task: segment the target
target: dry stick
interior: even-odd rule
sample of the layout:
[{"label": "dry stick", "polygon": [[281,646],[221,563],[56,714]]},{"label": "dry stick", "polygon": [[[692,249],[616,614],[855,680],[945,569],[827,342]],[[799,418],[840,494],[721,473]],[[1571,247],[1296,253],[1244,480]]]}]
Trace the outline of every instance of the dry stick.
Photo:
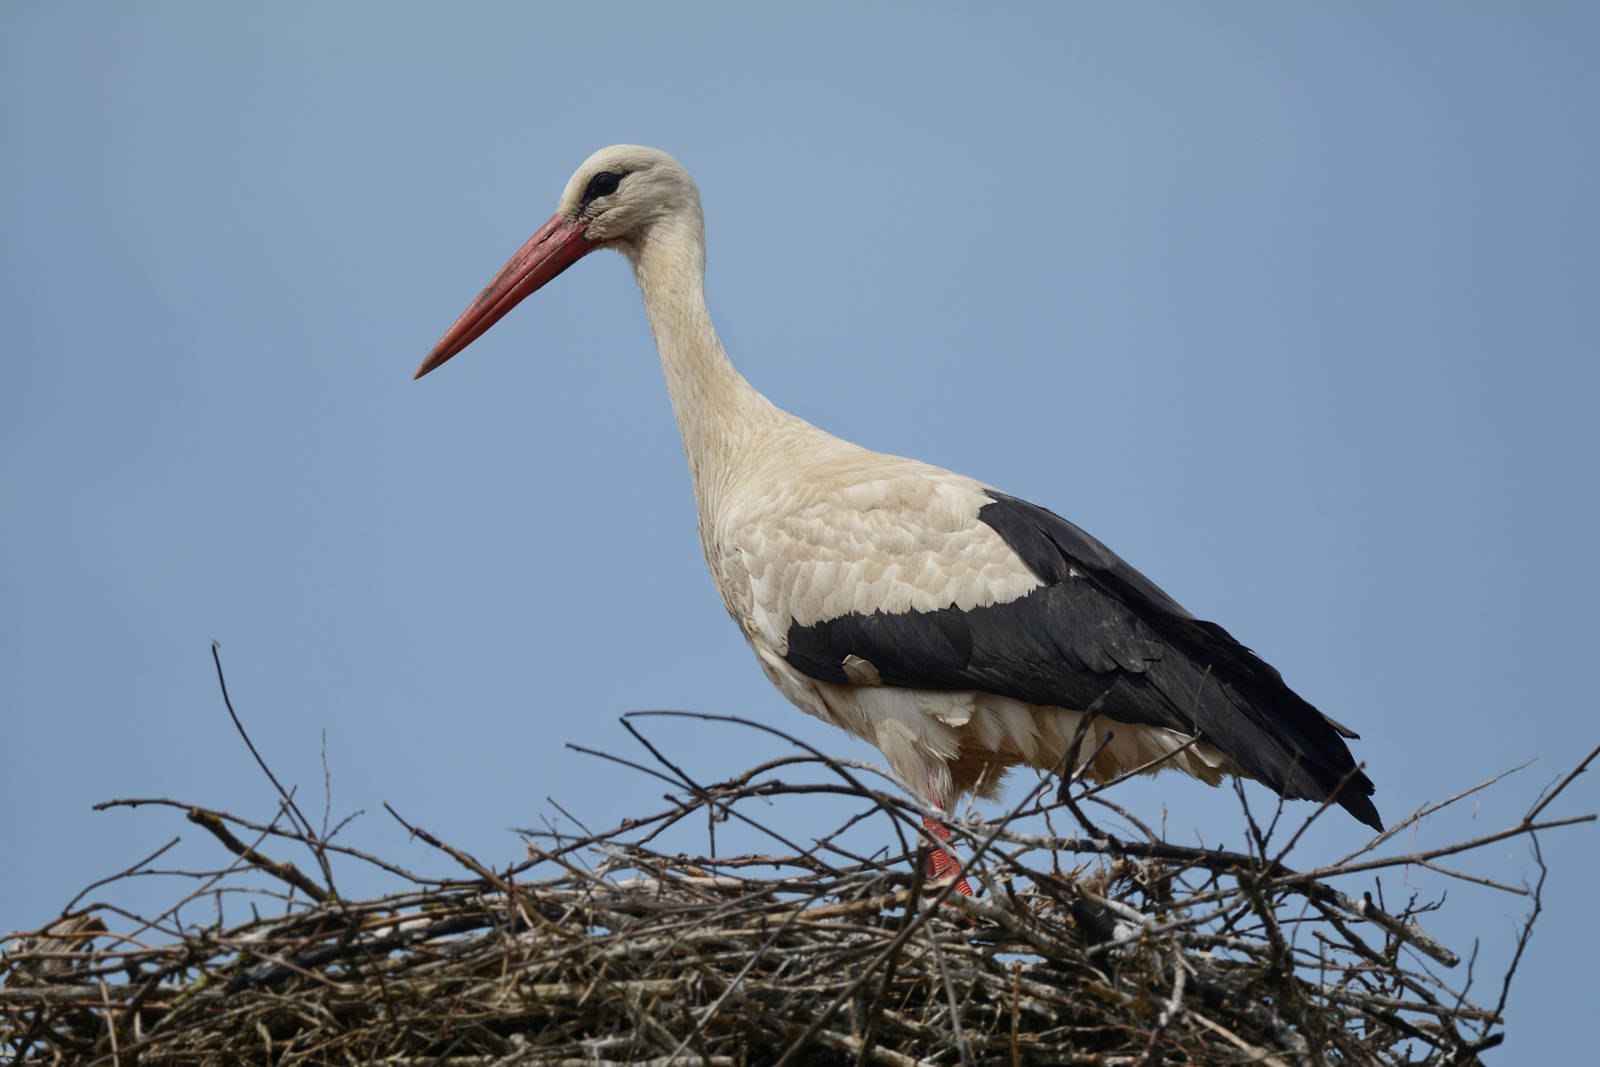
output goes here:
[{"label": "dry stick", "polygon": [[[851,760],[833,760],[817,754],[807,746],[812,754],[805,756],[787,756],[769,761],[716,787],[720,790],[756,797],[817,793],[869,798],[881,807],[885,804],[884,794],[871,792],[863,787],[852,789],[831,784],[799,785],[792,786],[777,782],[749,786],[747,780],[783,765],[816,763],[825,766],[857,769],[883,775],[881,768]],[[692,813],[698,805],[680,804],[648,816],[626,820],[617,827],[593,835],[593,841],[575,838],[552,851],[540,849],[540,854],[510,868],[508,874],[520,874],[545,859],[556,859],[561,856],[651,825],[659,824],[655,830],[637,843],[641,844]],[[625,765],[656,777],[661,777],[650,769],[607,753],[568,744],[567,749]],[[834,874],[836,869],[803,853],[796,858],[814,865],[819,872]],[[771,728],[766,729],[798,746],[801,742]],[[550,836],[535,831],[521,830],[526,837]],[[703,716],[711,720],[723,717]]]},{"label": "dry stick", "polygon": [[[1324,884],[1326,878],[1408,865],[1474,849],[1526,833],[1596,821],[1597,816],[1590,814],[1515,826],[1460,843],[1396,857],[1387,857],[1339,867],[1335,866],[1299,872],[1288,870],[1269,871],[1265,888],[1309,892],[1337,902],[1353,914],[1372,921],[1446,965],[1453,966],[1460,960],[1416,927],[1404,925],[1367,900],[1358,901]],[[1161,859],[1191,859],[1214,870],[1243,871],[1251,870],[1257,858],[1244,854],[1199,849],[1162,843],[1100,842],[1073,839],[1054,842],[1054,847],[1073,852],[1108,855],[1122,854]],[[1226,895],[1222,890],[1194,898],[1193,903],[1202,903]],[[1019,842],[1025,835],[1002,833],[1002,839]]]},{"label": "dry stick", "polygon": [[716,1015],[724,1001],[736,991],[746,976],[776,943],[796,925],[804,911],[796,908],[771,936],[758,948],[712,1004],[702,1011],[700,1020],[678,1044],[667,1058],[669,1063],[675,1060]]},{"label": "dry stick", "polygon": [[[871,961],[862,973],[834,998],[824,1010],[820,1012],[800,1038],[791,1045],[773,1067],[786,1067],[838,1009],[885,961],[900,950],[914,932],[920,929],[955,892],[959,879],[950,879],[933,897],[930,906],[905,924],[886,948]],[[994,842],[998,833],[997,828],[973,851],[971,859],[974,863]],[[1032,798],[1026,795],[1013,813],[1000,823],[1001,828]],[[959,899],[964,908],[969,901],[964,896]]]},{"label": "dry stick", "polygon": [[465,852],[445,843],[427,831],[406,821],[388,802],[383,802],[383,808],[412,835],[448,855],[487,883],[510,896],[513,892],[512,886],[504,879]]},{"label": "dry stick", "polygon": [[290,794],[278,780],[255,746],[233,706],[227,688],[224,674],[220,659],[220,644],[214,639],[211,643],[211,651],[220,690],[226,708],[237,731],[260,768],[275,788],[283,802],[298,821],[306,841],[317,861],[327,885],[329,894],[337,896],[330,865],[309,821],[300,810]]},{"label": "dry stick", "polygon": [[236,856],[262,871],[300,890],[317,903],[324,903],[329,897],[328,892],[318,886],[297,869],[292,862],[272,860],[233,835],[215,812],[192,806],[185,817],[192,823],[206,830]]},{"label": "dry stick", "polygon": [[[669,777],[641,764],[606,753],[568,744],[568,748],[581,753],[598,757],[639,771],[675,786],[682,785]],[[730,815],[803,855],[812,854],[815,849],[808,852],[782,835],[740,813],[730,811]],[[672,821],[674,823],[690,815],[699,804],[682,805],[674,809]],[[629,715],[688,715],[692,713],[664,712],[630,712]]]},{"label": "dry stick", "polygon": [[[846,763],[832,759],[805,742],[776,728],[737,716],[712,715],[707,713],[666,710],[630,711],[623,718],[642,717],[685,718],[703,721],[718,721],[736,724],[771,734],[780,738],[812,755],[845,781],[860,794],[878,800],[878,791],[869,790],[848,771]],[[778,835],[746,818],[744,821],[796,850],[801,855],[809,854]],[[885,812],[890,815],[898,835],[898,821],[893,819],[893,813],[885,806]],[[906,843],[902,836],[901,841],[903,847]]]},{"label": "dry stick", "polygon": [[[1122,842],[1102,832],[1079,809],[1075,813],[1088,832],[1100,841],[1084,842],[1080,840],[1053,842],[1056,846],[1075,851],[1108,855],[1123,854],[1148,856],[1152,858],[1185,859],[1208,865],[1219,858],[1228,860],[1224,868],[1236,871],[1254,869],[1261,860],[1247,854],[1220,853],[1157,842],[1146,845]],[[1370,901],[1357,901],[1328,887],[1321,887],[1316,891],[1329,894],[1351,913],[1371,920],[1448,966],[1454,966],[1458,959],[1418,928],[1405,926],[1372,905]],[[1268,868],[1272,879],[1269,888],[1289,887],[1304,892],[1306,886],[1332,874],[1350,873],[1350,869],[1326,868],[1306,874]],[[711,721],[726,721],[755,727],[800,745],[781,730],[733,717],[680,712],[665,714]],[[926,815],[933,811],[872,791],[873,800],[886,810],[892,807],[910,807]],[[1369,861],[1355,870],[1375,869],[1415,862],[1418,856]],[[1086,719],[1081,722],[1074,740],[1080,745],[1087,728]],[[1519,827],[1503,832],[1501,836],[1511,836],[1523,831]],[[1590,821],[1594,816],[1580,816],[1570,822]],[[1576,771],[1557,788],[1556,794],[1575,776]],[[1567,824],[1562,822],[1540,824],[1535,828]],[[846,776],[851,785],[862,788],[852,776]],[[1003,822],[998,825],[1002,837],[1007,837]],[[1488,837],[1470,844],[1492,843]],[[1102,799],[1096,798],[1098,802],[1119,810]],[[1437,854],[1448,854],[1459,849],[1451,848]],[[1076,754],[1069,751],[1069,760]],[[653,774],[648,768],[639,768]]]},{"label": "dry stick", "polygon": [[[1430,946],[1424,951],[1441,953],[1438,961],[1453,966],[1454,956],[1418,929],[1408,928],[1367,901],[1357,901],[1320,883],[1321,877],[1349,873],[1349,869],[1326,868],[1311,872],[1296,872],[1280,865],[1262,870],[1262,858],[1252,854],[1176,845],[1158,840],[1142,843],[1121,841],[1094,828],[1091,839],[1052,839],[1006,831],[1002,829],[997,835],[1003,840],[1021,845],[1056,848],[1070,852],[1174,861],[1201,866],[1213,871],[1240,874],[1258,872],[1269,877],[1263,888],[1288,888],[1303,892],[1313,891],[1339,903],[1353,914],[1373,921],[1408,941]],[[1417,856],[1387,858],[1362,865],[1360,870],[1416,863]],[[1232,895],[1232,890],[1220,890],[1194,899],[1199,903]],[[1522,832],[1522,828],[1513,828],[1498,835],[1491,835],[1479,840],[1484,844]],[[1591,821],[1594,816],[1582,816],[1571,821]],[[1125,814],[1099,797],[1096,801]],[[1081,818],[1090,828],[1094,825]]]},{"label": "dry stick", "polygon": [[1321,879],[1395,867],[1470,851],[1513,837],[1544,830],[1595,822],[1600,815],[1587,814],[1538,822],[1525,822],[1464,842],[1424,850],[1400,856],[1363,861],[1342,867],[1328,866],[1276,877],[1277,882],[1285,885],[1303,882],[1314,882]]},{"label": "dry stick", "polygon": [[1171,965],[1174,971],[1173,988],[1166,1006],[1159,1015],[1155,1026],[1150,1033],[1149,1040],[1134,1067],[1141,1067],[1156,1063],[1156,1053],[1159,1042],[1169,1027],[1179,1016],[1182,1011],[1182,1000],[1186,982],[1187,971],[1179,953],[1175,951],[1172,955],[1173,961]]},{"label": "dry stick", "polygon": [[[327,851],[352,858],[371,865],[420,886],[443,886],[449,884],[449,880],[423,878],[398,865],[352,847],[322,842]],[[303,844],[305,840],[298,830],[284,830],[273,824],[261,824],[224,811],[210,809],[219,818],[250,831]],[[146,805],[172,807],[186,812],[195,805],[165,797],[159,798],[118,798],[93,804],[92,810],[100,811],[118,807],[136,807]]]},{"label": "dry stick", "polygon": [[[1503,980],[1501,992],[1494,1011],[1495,1016],[1499,1017],[1502,1013],[1509,996],[1510,985],[1530,940],[1534,923],[1542,912],[1542,893],[1549,870],[1543,860],[1537,834],[1530,835],[1533,854],[1540,873],[1532,891],[1532,908],[1519,934],[1512,961]],[[1595,758],[1596,753],[1591,753],[1562,783],[1556,792],[1563,788]],[[1545,803],[1539,803],[1526,817],[1531,818],[1544,808]]]},{"label": "dry stick", "polygon": [[[1301,824],[1294,832],[1287,843],[1273,858],[1273,863],[1282,863],[1297,844],[1308,829],[1327,811],[1337,803],[1336,799],[1355,777],[1364,771],[1366,763],[1357,763],[1344,774],[1336,787]],[[1283,808],[1284,797],[1279,797],[1278,812],[1274,817],[1272,825],[1275,827]],[[1263,857],[1265,853],[1265,841],[1263,841]],[[1381,839],[1383,833],[1374,836]]]},{"label": "dry stick", "polygon": [[1472,883],[1512,895],[1529,896],[1531,891],[1525,886],[1514,886],[1485,877],[1471,874],[1428,861],[1418,861],[1416,865],[1443,875],[1455,880]]},{"label": "dry stick", "polygon": [[1573,780],[1586,771],[1589,766],[1600,754],[1600,746],[1596,746],[1586,757],[1551,790],[1530,809],[1524,817],[1524,823],[1528,824],[1537,819],[1540,813],[1564,791]]},{"label": "dry stick", "polygon": [[1021,1060],[1019,1038],[1019,1012],[1021,993],[1021,960],[1013,961],[1013,972],[1012,995],[1010,1005],[1010,1032],[1009,1032],[1012,1067],[1021,1067]]},{"label": "dry stick", "polygon": [[1340,866],[1370,851],[1386,841],[1391,840],[1429,815],[1449,807],[1466,798],[1485,790],[1530,765],[1534,761],[1528,760],[1456,793],[1442,801],[1423,805],[1396,824],[1373,838],[1361,847],[1335,861],[1334,866]]},{"label": "dry stick", "polygon": [[625,729],[663,766],[667,768],[680,784],[688,788],[692,795],[714,811],[723,806],[719,802],[719,798],[714,796],[665,755],[630,720],[626,714],[619,720]]},{"label": "dry stick", "polygon": [[[626,713],[622,718],[684,718],[702,721],[727,723],[754,729],[777,737],[807,753],[811,758],[844,780],[857,795],[876,797],[876,791],[870,790],[849,772],[853,769],[866,770],[882,775],[882,771],[876,767],[853,761],[835,759],[791,734],[766,724],[736,716],[677,710],[641,710]],[[734,781],[747,780],[753,775],[747,774]]]},{"label": "dry stick", "polygon": [[[640,818],[628,818],[614,828],[582,838],[574,838],[552,850],[541,849],[539,855],[514,866],[507,872],[512,875],[519,874],[546,860],[556,860],[571,853],[651,825],[661,824],[644,840],[649,840],[671,825],[690,814],[692,810],[679,802],[669,809]],[[583,754],[606,758],[606,754],[569,744],[568,749]],[[558,841],[562,835],[523,830],[518,831],[529,837],[549,837]]]},{"label": "dry stick", "polygon": [[1217,1033],[1232,1044],[1252,1057],[1250,1062],[1260,1064],[1264,1067],[1289,1067],[1285,1062],[1267,1051],[1246,1041],[1227,1028],[1203,1015],[1192,1013],[1190,1017],[1205,1028]]},{"label": "dry stick", "polygon": [[[875,1047],[885,1008],[885,1003],[898,968],[899,958],[898,954],[889,959],[884,968],[883,975],[868,1011],[866,1031],[862,1036],[861,1049],[857,1056],[856,1067],[864,1067],[869,1053]],[[912,881],[907,893],[905,905],[902,909],[899,926],[901,930],[910,923],[918,911],[925,883],[926,869],[922,863],[913,865]]]},{"label": "dry stick", "polygon": [[[1596,821],[1600,816],[1589,814],[1530,824],[1519,824],[1463,842],[1414,853],[1376,859],[1345,866],[1328,866],[1299,872],[1288,869],[1272,872],[1269,888],[1287,888],[1305,891],[1303,887],[1321,885],[1324,879],[1356,873],[1416,865],[1425,860],[1474,850],[1496,842],[1528,833]],[[1196,856],[1201,864],[1222,870],[1247,869],[1254,858],[1243,854],[1164,844],[1143,845],[1120,842],[1120,850],[1129,855],[1178,860],[1185,854]],[[1094,854],[1114,854],[1119,850],[1107,848],[1102,843],[1063,839],[1057,846],[1065,850]],[[1348,905],[1363,917],[1371,917],[1381,910],[1367,901]],[[1197,903],[1223,898],[1228,892],[1219,890],[1193,899]],[[1026,835],[1011,833],[1002,836],[1004,840],[1020,842],[1026,840]],[[1351,899],[1323,885],[1323,889],[1344,900]]]},{"label": "dry stick", "polygon": [[[1324,915],[1329,925],[1345,939],[1343,944],[1335,947],[1369,961],[1378,967],[1390,970],[1398,977],[1401,985],[1416,994],[1427,1006],[1440,1007],[1439,1002],[1423,984],[1406,975],[1364,941],[1360,936],[1346,926],[1342,917],[1337,914],[1325,911]],[[1412,1010],[1425,1011],[1423,1007]],[[1317,937],[1324,937],[1319,931]]]},{"label": "dry stick", "polygon": [[[78,902],[94,890],[110,883],[134,876],[150,863],[164,854],[180,842],[181,838],[175,837],[144,858],[117,873],[90,883],[67,903],[62,910],[62,916],[67,917],[71,915]],[[96,805],[94,810],[100,810],[100,806]]]},{"label": "dry stick", "polygon": [[1089,802],[1108,809],[1124,821],[1133,826],[1143,834],[1148,842],[1157,843],[1163,840],[1160,834],[1133,815],[1130,811],[1105,797],[1096,795],[1088,798]]},{"label": "dry stick", "polygon": [[[1367,900],[1358,901],[1319,883],[1326,877],[1399,866],[1471,849],[1526,832],[1591,821],[1596,817],[1587,815],[1541,823],[1520,825],[1464,843],[1407,856],[1382,858],[1349,867],[1327,867],[1308,872],[1269,869],[1270,881],[1266,888],[1289,888],[1299,892],[1313,891],[1339,903],[1354,915],[1369,919],[1447,966],[1454,966],[1458,958],[1415,926],[1400,923]],[[1248,855],[1190,848],[1160,842],[1145,844],[1122,842],[1100,831],[1079,812],[1079,817],[1097,840],[1048,840],[1006,831],[1004,822],[995,826],[999,837],[1014,842],[1031,842],[1083,853],[1110,855],[1122,854],[1176,860],[1187,860],[1216,869],[1249,870],[1256,868],[1259,858]],[[909,807],[926,815],[933,810],[874,792],[873,800],[883,807]],[[736,722],[751,725],[792,741],[782,731],[734,718],[681,712],[686,717]],[[1576,777],[1576,770],[1538,807],[1539,811]]]},{"label": "dry stick", "polygon": [[[109,1039],[113,1064],[120,1065],[121,1059],[116,1024],[113,1013],[109,1005],[102,1011]],[[108,992],[103,978],[99,983],[103,999],[109,999]]]},{"label": "dry stick", "polygon": [[960,1002],[956,994],[939,938],[936,934],[929,939],[951,1014],[951,1030],[963,1067],[972,1067],[971,1050],[961,1020],[961,1009]]},{"label": "dry stick", "polygon": [[[234,870],[238,864],[231,864],[222,870],[195,876],[203,882],[189,894],[151,919],[132,917],[140,925],[137,934],[146,929],[156,929],[168,934],[160,925],[166,918],[172,918],[179,923],[176,933],[168,936],[184,937],[178,914],[189,903],[208,893]],[[260,829],[258,838],[252,848],[259,847],[271,831],[275,829],[276,819],[283,817],[285,810],[280,802],[278,815],[274,820],[274,824]],[[190,806],[174,802],[172,806],[181,807],[187,812]],[[95,810],[101,810],[110,804],[95,805]],[[287,835],[293,840],[299,839],[293,835]]]}]

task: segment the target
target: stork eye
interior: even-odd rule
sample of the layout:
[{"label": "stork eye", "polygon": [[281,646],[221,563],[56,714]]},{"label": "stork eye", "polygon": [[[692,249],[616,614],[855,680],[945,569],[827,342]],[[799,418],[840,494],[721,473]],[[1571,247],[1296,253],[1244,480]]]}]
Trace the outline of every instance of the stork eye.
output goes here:
[{"label": "stork eye", "polygon": [[590,179],[585,189],[583,200],[585,204],[599,197],[610,195],[616,192],[624,175],[611,172],[601,172]]}]

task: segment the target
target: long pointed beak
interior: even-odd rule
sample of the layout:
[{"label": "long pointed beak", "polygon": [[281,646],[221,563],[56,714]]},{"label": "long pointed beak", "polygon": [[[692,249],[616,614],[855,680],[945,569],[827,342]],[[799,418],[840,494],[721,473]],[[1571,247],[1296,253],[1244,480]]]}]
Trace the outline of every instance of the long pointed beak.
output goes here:
[{"label": "long pointed beak", "polygon": [[429,373],[467,347],[519,303],[596,247],[585,235],[586,223],[557,214],[542,226],[509,261],[437,343],[417,370],[414,379]]}]

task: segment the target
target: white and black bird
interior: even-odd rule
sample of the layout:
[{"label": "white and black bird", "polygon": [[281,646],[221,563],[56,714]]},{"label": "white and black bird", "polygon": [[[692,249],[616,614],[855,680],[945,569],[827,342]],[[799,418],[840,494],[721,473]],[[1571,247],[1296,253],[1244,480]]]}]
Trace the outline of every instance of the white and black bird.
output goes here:
[{"label": "white and black bird", "polygon": [[[695,490],[702,545],[715,586],[769,678],[794,705],[875,745],[906,786],[947,812],[963,794],[990,795],[1009,766],[1060,769],[1082,719],[1091,718],[1078,750],[1094,759],[1082,772],[1099,781],[1146,765],[1175,767],[1211,784],[1232,773],[1259,780],[1287,797],[1336,802],[1367,826],[1382,829],[1370,779],[1356,765],[1344,739],[1357,736],[1289,689],[1278,672],[1216,624],[1197,618],[1092,536],[1052,512],[950,471],[855,446],[775,407],[734,370],[714,330],[704,297],[704,224],[698,189],[676,159],[656,149],[621,144],[594,153],[569,180],[554,216],[518,251],[437,344],[415,374],[422,377],[462,350],[526,297],[592,250],[614,247],[631,261],[654,335]],[[959,863],[936,849],[929,861],[934,875],[959,875]],[[930,819],[929,829],[948,840],[949,831]]]}]

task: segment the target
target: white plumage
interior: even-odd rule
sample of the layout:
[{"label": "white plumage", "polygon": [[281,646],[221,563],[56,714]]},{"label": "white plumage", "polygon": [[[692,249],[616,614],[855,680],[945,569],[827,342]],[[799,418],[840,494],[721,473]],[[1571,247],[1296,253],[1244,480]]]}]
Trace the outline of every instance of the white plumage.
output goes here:
[{"label": "white plumage", "polygon": [[[906,784],[947,811],[963,792],[991,793],[1006,766],[1018,764],[1060,770],[1082,714],[1077,710],[1028,704],[1002,695],[972,690],[928,690],[874,684],[876,670],[861,656],[854,685],[842,685],[808,677],[786,662],[789,629],[852,614],[960,611],[1014,601],[1041,587],[1041,581],[993,529],[978,520],[979,509],[991,502],[980,482],[912,460],[870,452],[787,416],[757,438],[784,461],[746,469],[741,455],[713,512],[700,514],[705,552],[726,608],[743,629],[768,677],[796,706],[875,745]],[[1107,779],[1181,749],[1192,738],[1171,729],[1103,723],[1079,744],[1082,754],[1100,753],[1088,776]],[[1220,752],[1202,742],[1178,754],[1170,764],[1214,784],[1228,764]]]},{"label": "white plumage", "polygon": [[456,354],[521,300],[594,248],[615,247],[631,260],[647,310],[694,483],[703,549],[716,587],[770,680],[798,707],[876,745],[905,784],[945,810],[963,793],[987,794],[1011,764],[1058,770],[1085,711],[1095,713],[1081,752],[1097,754],[1088,775],[1103,778],[1160,760],[1213,784],[1226,772],[1251,774],[1289,796],[1336,799],[1362,821],[1379,826],[1370,785],[1339,736],[1353,736],[1291,692],[1274,671],[1213,624],[1198,620],[1097,541],[1061,518],[963,476],[908,459],[874,453],[833,436],[773,406],[736,373],[717,337],[703,299],[704,228],[698,191],[676,159],[654,149],[615,145],[590,156],[568,183],[555,216],[525,245],[447,333],[417,372],[418,378]]}]

